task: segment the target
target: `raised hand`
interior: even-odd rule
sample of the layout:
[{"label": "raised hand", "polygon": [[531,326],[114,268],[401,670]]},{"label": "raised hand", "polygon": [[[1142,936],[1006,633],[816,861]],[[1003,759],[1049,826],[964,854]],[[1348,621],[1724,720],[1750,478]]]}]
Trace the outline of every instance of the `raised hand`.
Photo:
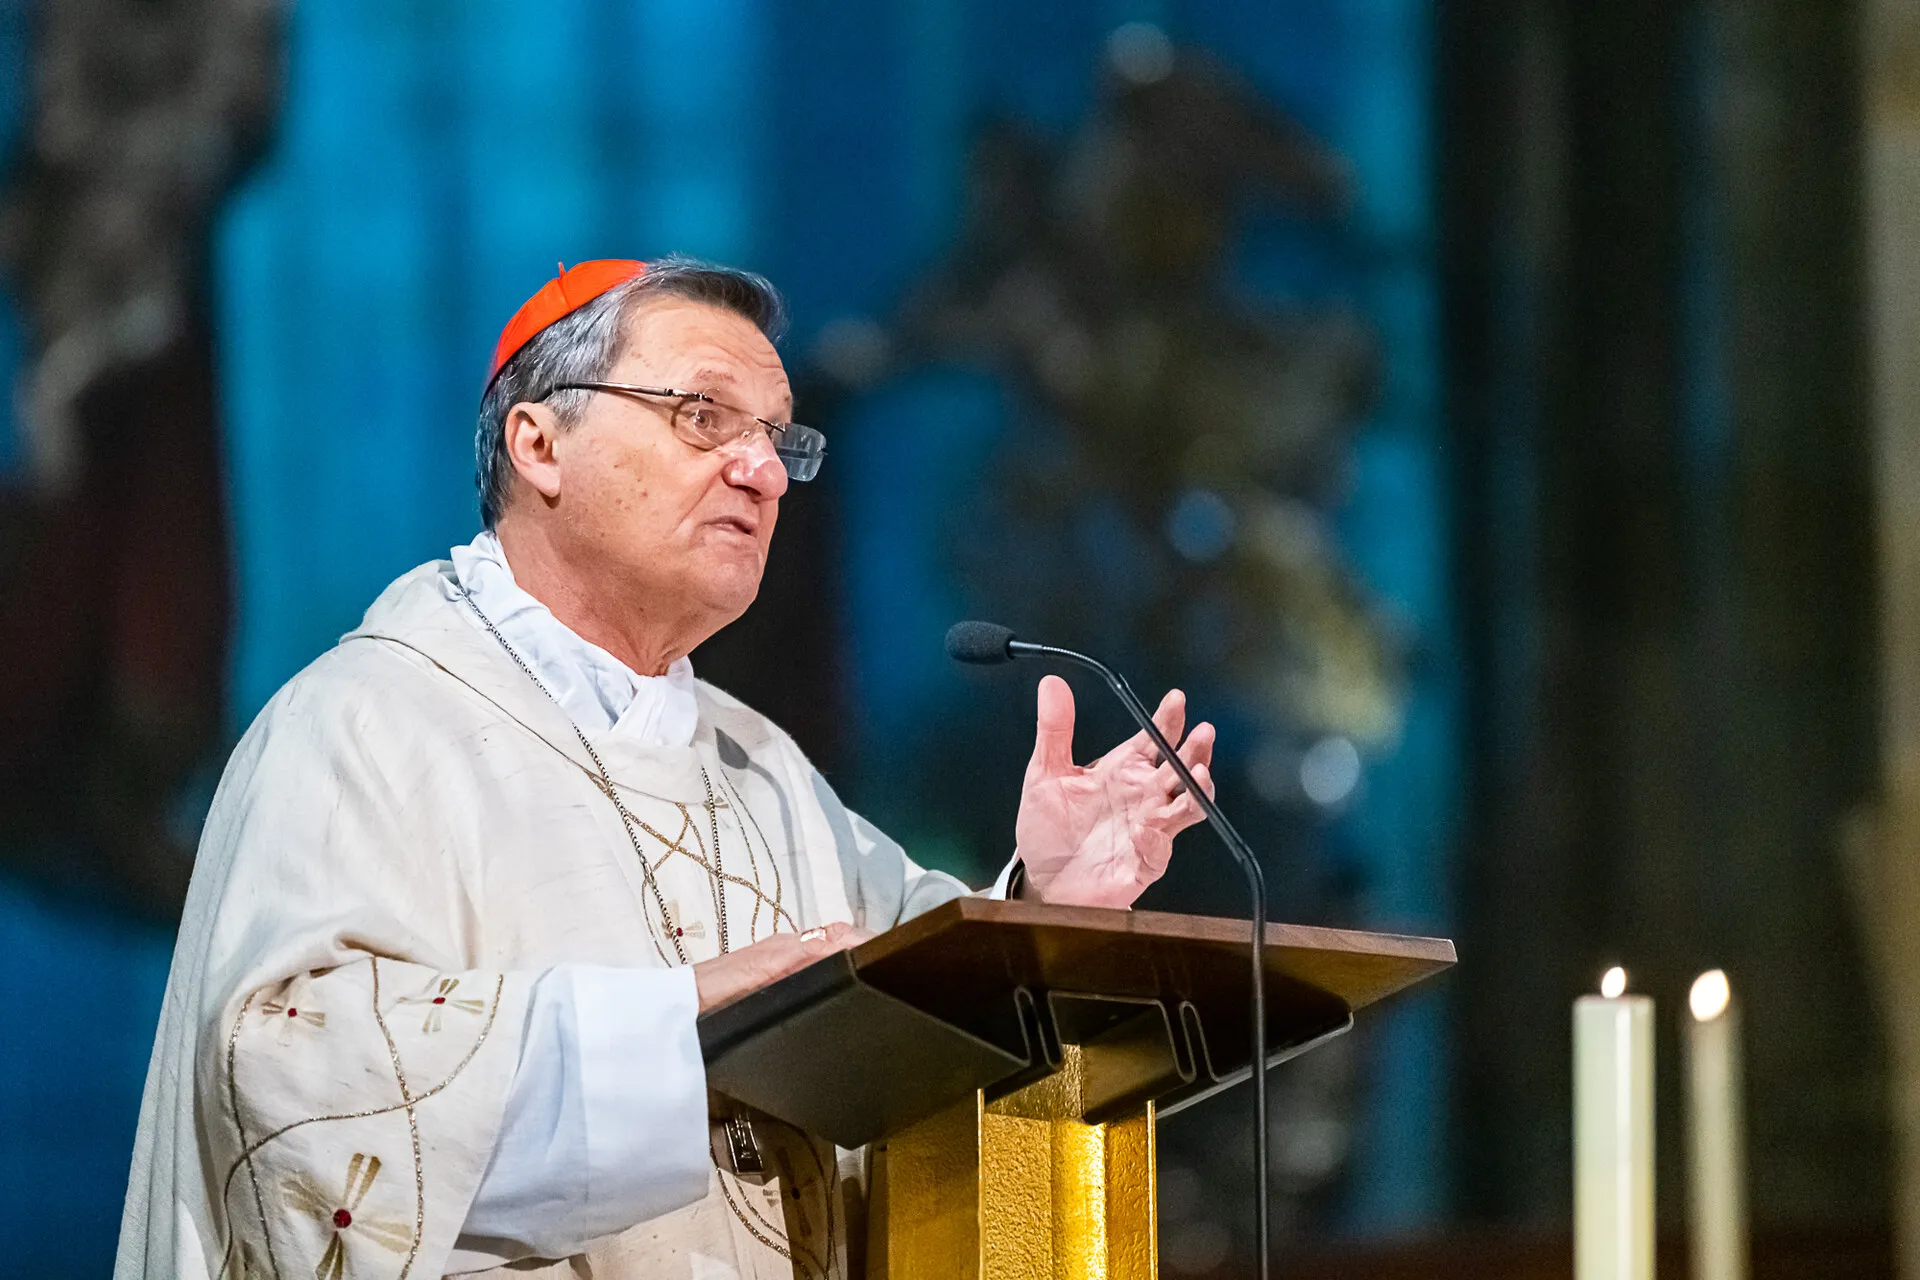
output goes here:
[{"label": "raised hand", "polygon": [[[1036,744],[1026,772],[1016,830],[1016,850],[1026,869],[1028,892],[1051,904],[1127,907],[1166,870],[1173,836],[1204,817],[1197,801],[1185,792],[1171,767],[1160,760],[1154,744],[1142,731],[1084,768],[1073,762],[1074,700],[1067,682],[1049,674],[1039,684]],[[1186,715],[1185,694],[1174,689],[1166,694],[1152,718],[1210,797],[1213,793],[1210,765],[1215,736],[1213,725],[1202,722],[1182,739]]]}]

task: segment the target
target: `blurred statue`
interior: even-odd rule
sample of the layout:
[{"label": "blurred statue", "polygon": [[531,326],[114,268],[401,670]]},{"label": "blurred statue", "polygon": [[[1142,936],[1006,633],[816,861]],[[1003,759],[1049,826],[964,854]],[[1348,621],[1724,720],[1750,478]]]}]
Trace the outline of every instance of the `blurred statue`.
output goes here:
[{"label": "blurred statue", "polygon": [[218,738],[228,623],[228,553],[209,318],[208,255],[213,214],[262,143],[280,97],[282,18],[277,0],[44,0],[36,8],[27,117],[0,196],[0,266],[28,339],[13,397],[24,448],[24,469],[0,488],[0,724],[0,853],[64,877],[97,878],[162,912],[178,902],[195,837],[192,823],[167,820]]},{"label": "blurred statue", "polygon": [[985,365],[1004,374],[1031,409],[995,458],[970,517],[961,570],[975,596],[1040,635],[1095,635],[1163,670],[1200,671],[1274,732],[1382,743],[1397,731],[1396,653],[1388,635],[1339,560],[1327,529],[1327,508],[1338,495],[1348,438],[1373,397],[1375,357],[1370,337],[1349,317],[1275,315],[1228,291],[1228,259],[1243,214],[1263,206],[1324,220],[1346,202],[1341,163],[1224,68],[1199,54],[1173,50],[1156,29],[1132,23],[1113,37],[1103,100],[1079,135],[1058,153],[1006,124],[987,127],[974,149],[965,230],[946,262],[908,298],[879,358],[849,361],[843,382],[870,381],[893,369],[933,362]]},{"label": "blurred statue", "polygon": [[[1387,746],[1399,730],[1399,645],[1341,560],[1330,528],[1353,433],[1375,396],[1377,358],[1371,335],[1345,314],[1277,313],[1232,290],[1230,260],[1251,211],[1331,223],[1349,200],[1343,164],[1231,72],[1199,53],[1175,50],[1157,28],[1131,23],[1112,36],[1101,98],[1085,125],[1061,148],[1006,123],[989,124],[974,147],[959,241],[884,327],[843,322],[823,331],[809,402],[855,392],[928,365],[987,368],[1015,393],[1013,419],[955,521],[954,557],[970,605],[1033,634],[1094,645],[1155,682],[1175,679],[1263,743]],[[1236,1246],[1212,1205],[1237,1202],[1249,1170],[1232,1165],[1246,1114],[1232,1105],[1197,1109],[1161,1134],[1168,1180],[1166,1256],[1173,1272],[1200,1275],[1233,1260]],[[1276,1210],[1285,1232],[1339,1181],[1351,1145],[1355,1058],[1343,1045],[1280,1077],[1274,1100]],[[1295,915],[1333,914],[1326,869],[1279,868],[1276,884]],[[1310,791],[1265,824],[1280,863],[1312,858],[1281,833],[1321,822]],[[945,735],[944,770],[961,780],[977,776],[961,735]],[[976,790],[960,797],[920,796],[923,809],[980,807]]]}]

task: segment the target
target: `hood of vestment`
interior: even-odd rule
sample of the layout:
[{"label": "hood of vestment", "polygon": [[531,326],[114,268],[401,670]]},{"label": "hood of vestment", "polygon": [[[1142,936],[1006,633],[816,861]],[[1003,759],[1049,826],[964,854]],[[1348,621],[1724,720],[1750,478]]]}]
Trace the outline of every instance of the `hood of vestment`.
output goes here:
[{"label": "hood of vestment", "polygon": [[369,607],[360,625],[342,638],[343,649],[363,642],[401,649],[445,679],[449,695],[479,699],[543,747],[559,753],[596,780],[601,764],[617,787],[683,804],[706,800],[703,761],[755,753],[785,736],[760,714],[704,681],[695,681],[700,721],[690,747],[653,745],[621,733],[618,726],[598,732],[578,728],[505,643],[489,631],[476,608],[463,596],[449,560],[426,563],[395,580]]}]

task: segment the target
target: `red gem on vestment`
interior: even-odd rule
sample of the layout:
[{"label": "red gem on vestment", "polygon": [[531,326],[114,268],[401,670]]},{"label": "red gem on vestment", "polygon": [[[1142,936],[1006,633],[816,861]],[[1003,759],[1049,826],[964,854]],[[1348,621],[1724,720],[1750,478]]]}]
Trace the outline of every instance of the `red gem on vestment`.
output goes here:
[{"label": "red gem on vestment", "polygon": [[298,1012],[296,1008],[289,1007],[286,1012],[289,1018],[294,1018],[298,1016]]},{"label": "red gem on vestment", "polygon": [[675,927],[675,936],[684,936],[684,928]]},{"label": "red gem on vestment", "polygon": [[349,1211],[343,1207],[335,1211],[332,1217],[333,1224],[338,1229],[344,1229],[352,1223],[352,1217]]},{"label": "red gem on vestment", "polygon": [[446,997],[442,996],[437,996],[432,999],[432,1003],[436,1005],[443,1005],[446,1001]]}]

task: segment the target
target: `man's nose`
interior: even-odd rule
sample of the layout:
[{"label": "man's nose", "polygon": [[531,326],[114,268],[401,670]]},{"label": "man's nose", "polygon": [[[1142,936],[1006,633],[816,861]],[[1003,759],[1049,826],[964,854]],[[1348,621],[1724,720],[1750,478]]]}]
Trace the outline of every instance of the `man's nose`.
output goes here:
[{"label": "man's nose", "polygon": [[764,432],[755,432],[743,442],[730,446],[725,478],[729,484],[748,490],[761,500],[776,499],[785,494],[790,482],[787,472],[769,437]]}]

